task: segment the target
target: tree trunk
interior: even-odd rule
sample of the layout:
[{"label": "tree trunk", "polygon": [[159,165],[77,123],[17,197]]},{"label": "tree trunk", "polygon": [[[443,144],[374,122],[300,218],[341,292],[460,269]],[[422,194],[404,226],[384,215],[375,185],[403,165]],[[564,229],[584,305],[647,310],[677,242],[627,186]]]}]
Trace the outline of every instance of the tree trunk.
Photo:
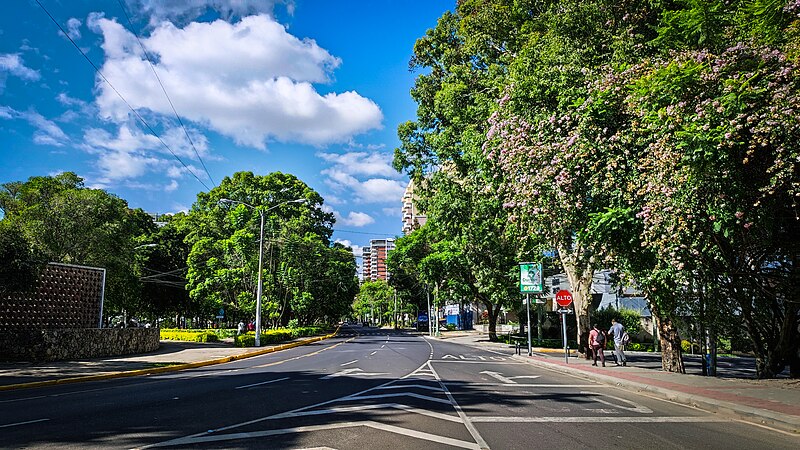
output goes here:
[{"label": "tree trunk", "polygon": [[[757,356],[756,361],[756,368],[757,378],[763,379],[770,378],[776,378],[789,364],[790,368],[790,373],[793,378],[799,378],[800,376],[796,371],[798,363],[798,327],[798,313],[800,309],[799,304],[792,302],[785,302],[784,316],[779,332],[777,345],[772,348],[768,349],[764,357]],[[792,366],[795,366],[795,372],[792,374]]]},{"label": "tree trunk", "polygon": [[591,353],[588,342],[588,337],[591,326],[589,322],[591,307],[591,286],[593,279],[593,268],[590,262],[579,264],[576,256],[581,251],[577,250],[573,253],[568,253],[565,248],[559,248],[560,258],[572,290],[573,302],[575,310],[576,316],[578,352],[583,354],[586,359],[590,358]]},{"label": "tree trunk", "polygon": [[489,324],[488,330],[489,332],[489,339],[492,343],[498,341],[496,328],[497,322],[500,312],[500,305],[495,305],[488,301],[483,301],[483,302],[487,309]]},{"label": "tree trunk", "polygon": [[658,325],[660,345],[662,350],[661,354],[662,358],[662,369],[665,371],[679,373],[685,373],[685,367],[682,358],[681,340],[678,331],[677,327],[669,315],[661,315],[657,307],[651,303],[650,308],[654,318]]}]

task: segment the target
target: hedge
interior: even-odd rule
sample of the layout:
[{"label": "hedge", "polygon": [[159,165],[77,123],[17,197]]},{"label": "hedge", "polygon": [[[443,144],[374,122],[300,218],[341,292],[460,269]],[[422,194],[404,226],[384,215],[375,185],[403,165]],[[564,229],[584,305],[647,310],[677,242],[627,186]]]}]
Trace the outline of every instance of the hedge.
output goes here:
[{"label": "hedge", "polygon": [[[262,331],[261,338],[261,344],[267,344],[284,342],[295,338],[311,336],[322,334],[325,330],[321,327],[315,327],[304,327],[273,329]],[[240,347],[250,347],[255,346],[255,332],[249,332],[235,337],[235,346]]]},{"label": "hedge", "polygon": [[219,341],[219,337],[214,332],[210,330],[182,329],[160,329],[160,339],[165,340],[192,341],[190,342],[215,342]]}]

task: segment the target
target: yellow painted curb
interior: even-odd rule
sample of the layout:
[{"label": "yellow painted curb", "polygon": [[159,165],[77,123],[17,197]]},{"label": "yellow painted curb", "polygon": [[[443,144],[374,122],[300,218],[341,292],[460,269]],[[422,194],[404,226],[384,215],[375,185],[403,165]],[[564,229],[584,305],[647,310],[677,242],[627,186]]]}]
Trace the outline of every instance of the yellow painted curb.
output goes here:
[{"label": "yellow painted curb", "polygon": [[318,336],[303,340],[245,353],[211,360],[192,363],[186,363],[169,366],[108,373],[41,381],[0,386],[0,391],[12,390],[66,384],[90,381],[96,381],[116,378],[140,376],[170,372],[202,367],[230,362],[271,353],[296,347],[301,346],[335,337],[339,332],[341,327],[338,327],[333,333],[322,336]]}]

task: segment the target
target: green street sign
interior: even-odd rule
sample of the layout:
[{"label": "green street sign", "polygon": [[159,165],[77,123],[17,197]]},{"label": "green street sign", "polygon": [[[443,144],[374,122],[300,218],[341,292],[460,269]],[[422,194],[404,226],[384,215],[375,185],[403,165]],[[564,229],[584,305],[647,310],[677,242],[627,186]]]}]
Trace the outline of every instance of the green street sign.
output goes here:
[{"label": "green street sign", "polygon": [[519,284],[521,293],[543,293],[542,264],[540,263],[527,262],[519,264],[520,270],[520,279]]}]

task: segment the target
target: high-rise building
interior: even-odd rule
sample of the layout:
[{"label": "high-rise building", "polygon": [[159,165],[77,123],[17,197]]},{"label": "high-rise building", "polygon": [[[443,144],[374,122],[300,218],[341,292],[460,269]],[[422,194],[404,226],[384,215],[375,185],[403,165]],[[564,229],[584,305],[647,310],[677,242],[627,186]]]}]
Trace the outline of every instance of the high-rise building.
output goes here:
[{"label": "high-rise building", "polygon": [[392,237],[385,239],[375,239],[370,241],[370,245],[363,248],[362,253],[362,281],[377,281],[378,279],[387,280],[387,275],[386,260],[389,251],[395,249],[395,241]]},{"label": "high-rise building", "polygon": [[409,233],[425,224],[427,217],[425,214],[418,210],[415,204],[414,185],[413,181],[410,181],[405,191],[402,200],[402,217],[403,225],[402,230],[404,234],[409,234]]},{"label": "high-rise building", "polygon": [[371,281],[371,246],[364,246],[362,249],[362,274],[361,281]]}]

